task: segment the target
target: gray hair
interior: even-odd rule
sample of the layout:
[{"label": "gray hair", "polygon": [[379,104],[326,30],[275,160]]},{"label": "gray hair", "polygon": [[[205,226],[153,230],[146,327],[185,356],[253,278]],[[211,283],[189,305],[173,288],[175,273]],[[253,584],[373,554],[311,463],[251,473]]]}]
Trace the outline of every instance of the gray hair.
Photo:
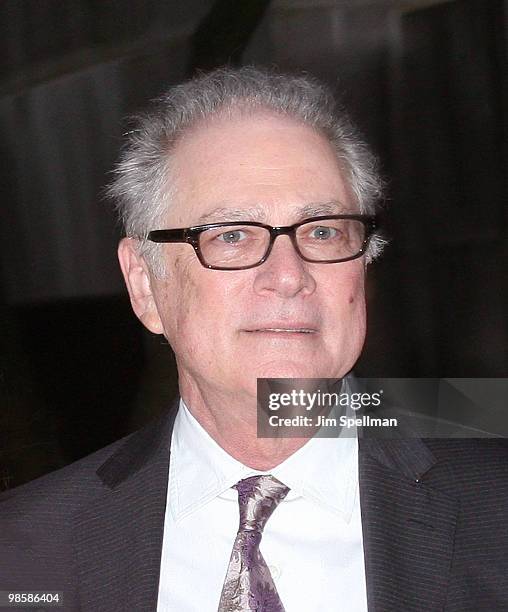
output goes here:
[{"label": "gray hair", "polygon": [[[148,111],[133,118],[135,124],[127,136],[127,141],[114,172],[114,179],[108,188],[108,193],[114,199],[127,236],[141,237],[140,249],[153,273],[160,277],[165,273],[159,245],[145,240],[150,230],[159,228],[176,193],[175,177],[171,177],[171,155],[181,135],[203,120],[221,115],[267,111],[295,119],[311,127],[326,137],[334,148],[348,186],[360,213],[373,214],[382,194],[382,182],[377,169],[377,161],[359,135],[344,110],[337,107],[332,93],[325,85],[307,76],[284,75],[249,67],[237,68],[221,68],[170,88],[167,93],[156,99]],[[366,261],[371,261],[381,253],[385,240],[376,235],[371,239]]]}]

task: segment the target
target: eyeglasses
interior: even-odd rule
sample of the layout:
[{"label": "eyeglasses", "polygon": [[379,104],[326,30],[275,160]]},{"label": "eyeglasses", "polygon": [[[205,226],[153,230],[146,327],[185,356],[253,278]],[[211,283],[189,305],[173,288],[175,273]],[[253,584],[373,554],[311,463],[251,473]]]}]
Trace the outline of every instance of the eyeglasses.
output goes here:
[{"label": "eyeglasses", "polygon": [[206,224],[187,228],[154,230],[150,232],[147,237],[150,241],[158,243],[188,243],[192,245],[201,264],[208,269],[221,270],[240,270],[252,268],[262,264],[269,256],[276,238],[281,235],[288,235],[298,255],[305,261],[315,263],[336,263],[348,261],[362,256],[365,252],[376,226],[376,217],[369,215],[332,215],[310,218],[290,226],[274,227],[261,223],[244,221]]}]

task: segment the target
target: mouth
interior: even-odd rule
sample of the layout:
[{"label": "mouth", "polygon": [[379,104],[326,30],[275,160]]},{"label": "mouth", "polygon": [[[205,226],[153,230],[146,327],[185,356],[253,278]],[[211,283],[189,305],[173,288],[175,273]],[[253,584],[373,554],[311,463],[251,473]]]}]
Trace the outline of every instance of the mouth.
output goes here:
[{"label": "mouth", "polygon": [[246,330],[250,333],[295,333],[302,334],[300,333],[308,334],[316,333],[316,329],[306,328],[261,328],[259,329]]},{"label": "mouth", "polygon": [[245,331],[250,334],[259,334],[273,337],[284,338],[288,338],[309,337],[317,333],[318,330],[311,324],[300,322],[291,324],[279,322],[270,324],[267,324],[262,326],[244,330]]}]

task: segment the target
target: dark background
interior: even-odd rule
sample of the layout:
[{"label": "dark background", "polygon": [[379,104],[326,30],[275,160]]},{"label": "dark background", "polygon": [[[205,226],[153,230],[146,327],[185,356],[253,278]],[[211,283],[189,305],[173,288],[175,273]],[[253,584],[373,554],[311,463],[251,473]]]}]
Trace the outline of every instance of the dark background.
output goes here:
[{"label": "dark background", "polygon": [[275,65],[284,70],[306,70],[328,82],[342,98],[379,156],[389,183],[385,225],[392,242],[382,260],[368,268],[369,330],[366,348],[356,371],[363,376],[426,377],[502,377],[508,375],[508,257],[506,188],[507,174],[507,10],[502,0],[397,0],[173,0],[4,0],[0,5],[0,58],[1,185],[0,250],[0,489],[12,487],[72,461],[135,429],[164,408],[177,391],[173,358],[165,342],[144,332],[132,313],[116,264],[116,243],[121,231],[102,192],[119,149],[124,117],[175,82],[225,63]]}]

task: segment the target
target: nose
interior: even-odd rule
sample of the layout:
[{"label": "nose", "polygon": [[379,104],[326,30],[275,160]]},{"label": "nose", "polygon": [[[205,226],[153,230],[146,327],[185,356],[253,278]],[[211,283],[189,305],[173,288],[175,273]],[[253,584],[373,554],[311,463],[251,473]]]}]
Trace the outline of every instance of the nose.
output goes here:
[{"label": "nose", "polygon": [[315,289],[315,281],[309,270],[310,264],[302,260],[296,251],[289,236],[285,235],[279,235],[274,242],[272,249],[266,261],[257,268],[254,284],[255,291],[260,294],[271,292],[276,293],[281,297],[288,298],[293,297],[300,293],[311,294]]}]

